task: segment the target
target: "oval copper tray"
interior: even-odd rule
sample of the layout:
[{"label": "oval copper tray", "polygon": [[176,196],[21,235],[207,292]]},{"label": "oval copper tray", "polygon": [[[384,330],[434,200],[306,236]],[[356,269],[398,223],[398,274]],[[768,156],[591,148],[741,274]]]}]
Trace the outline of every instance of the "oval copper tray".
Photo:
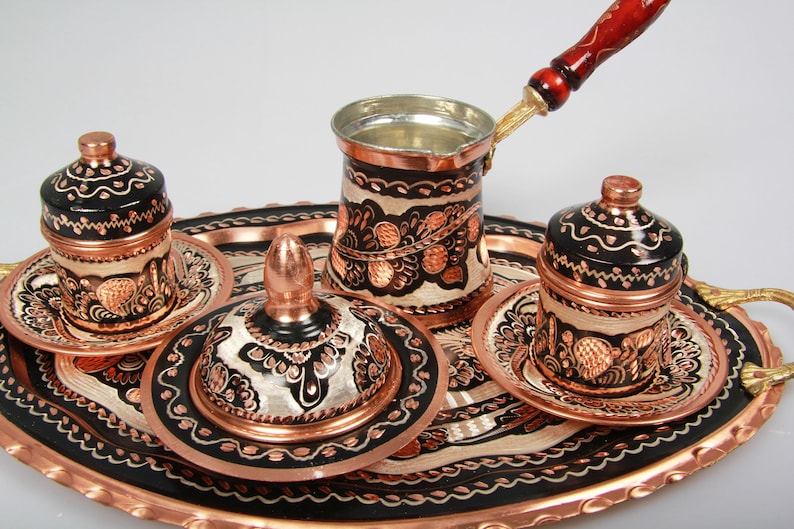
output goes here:
[{"label": "oval copper tray", "polygon": [[[771,342],[764,326],[750,320],[743,310],[718,311],[708,306],[685,284],[680,299],[718,334],[728,355],[728,378],[723,390],[712,402],[685,418],[661,425],[622,427],[595,426],[550,415],[510,395],[486,375],[473,354],[467,324],[433,331],[450,361],[450,378],[445,403],[432,424],[398,453],[373,466],[337,477],[300,483],[273,483],[240,479],[207,472],[166,449],[152,433],[140,410],[140,380],[149,352],[104,358],[67,357],[39,350],[14,340],[0,327],[0,443],[21,461],[96,501],[113,506],[137,516],[188,527],[297,527],[372,527],[526,527],[605,508],[628,499],[645,496],[666,483],[677,481],[716,461],[750,438],[774,411],[781,396],[781,385],[753,399],[742,389],[738,371],[748,360],[767,367],[781,363],[781,353]],[[235,274],[234,297],[261,289],[262,257],[272,237],[287,230],[304,238],[320,269],[334,229],[335,204],[282,206],[209,215],[178,221],[174,228],[218,247],[231,261]],[[544,228],[504,218],[486,217],[486,238],[496,274],[495,291],[535,276],[534,261]]]}]

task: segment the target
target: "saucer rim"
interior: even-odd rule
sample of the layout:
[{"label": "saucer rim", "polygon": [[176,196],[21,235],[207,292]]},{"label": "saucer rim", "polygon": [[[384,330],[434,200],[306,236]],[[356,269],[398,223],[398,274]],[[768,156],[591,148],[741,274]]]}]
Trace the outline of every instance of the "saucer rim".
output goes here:
[{"label": "saucer rim", "polygon": [[[21,324],[17,316],[9,308],[10,298],[17,285],[35,262],[49,258],[50,249],[45,248],[19,263],[11,273],[0,282],[0,323],[15,338],[29,346],[59,354],[88,357],[106,357],[140,352],[156,348],[167,336],[180,326],[170,327],[164,326],[173,316],[173,311],[157,322],[141,329],[137,333],[164,325],[162,330],[154,333],[148,338],[137,341],[133,338],[120,341],[113,340],[119,335],[112,334],[92,333],[106,337],[105,340],[87,340],[79,344],[77,342],[53,341]],[[234,273],[230,262],[217,248],[193,236],[174,231],[171,238],[192,248],[197,248],[206,254],[217,270],[220,279],[215,286],[215,293],[204,303],[194,308],[187,314],[185,321],[191,320],[202,313],[226,302],[231,296],[234,286]],[[64,324],[71,328],[75,327],[64,319]]]},{"label": "saucer rim", "polygon": [[[507,391],[517,398],[548,413],[567,419],[603,426],[638,426],[659,425],[686,417],[703,408],[721,393],[730,372],[725,350],[720,358],[721,342],[714,329],[705,324],[683,303],[677,299],[673,301],[672,308],[690,318],[705,336],[709,344],[708,351],[711,359],[710,378],[699,390],[665,408],[646,413],[636,412],[629,414],[610,413],[606,414],[584,411],[566,405],[564,400],[549,398],[546,394],[535,390],[529,383],[520,384],[507,374],[487,343],[485,337],[490,328],[499,306],[540,288],[540,278],[535,278],[509,287],[490,299],[472,321],[472,343],[475,354],[488,374]],[[616,398],[581,395],[560,386],[545,376],[533,364],[532,369],[545,384],[565,394],[585,397],[596,401],[607,402]],[[527,355],[528,361],[533,362],[534,356],[530,350]]]}]

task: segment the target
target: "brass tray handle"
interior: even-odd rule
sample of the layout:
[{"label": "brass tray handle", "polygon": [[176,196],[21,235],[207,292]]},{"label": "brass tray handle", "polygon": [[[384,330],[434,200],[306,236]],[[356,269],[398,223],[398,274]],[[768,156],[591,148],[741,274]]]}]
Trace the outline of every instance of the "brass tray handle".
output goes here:
[{"label": "brass tray handle", "polygon": [[[794,310],[794,293],[782,289],[772,288],[737,290],[733,290],[716,287],[703,282],[697,282],[694,288],[698,295],[710,305],[720,310],[726,310],[732,307],[745,303],[760,301],[771,301],[784,304]],[[765,368],[748,361],[742,368],[740,376],[744,389],[753,396],[757,396],[773,386],[794,378],[794,362],[775,367]]]},{"label": "brass tray handle", "polygon": [[0,280],[1,280],[8,276],[20,263],[0,263]]}]

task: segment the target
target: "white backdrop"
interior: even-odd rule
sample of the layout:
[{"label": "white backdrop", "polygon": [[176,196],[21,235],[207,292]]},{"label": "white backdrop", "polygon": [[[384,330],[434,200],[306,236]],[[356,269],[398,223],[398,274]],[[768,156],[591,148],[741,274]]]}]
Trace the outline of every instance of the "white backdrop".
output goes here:
[{"label": "white backdrop", "polygon": [[[336,201],[340,195],[341,159],[328,123],[336,108],[361,97],[390,93],[422,93],[446,96],[473,103],[498,117],[520,98],[522,86],[530,75],[581,37],[608,6],[608,0],[496,0],[403,0],[399,2],[229,0],[108,2],[84,0],[15,2],[0,0],[0,220],[2,227],[0,262],[20,261],[45,246],[39,231],[39,186],[45,177],[78,157],[76,138],[86,131],[107,130],[116,135],[119,152],[154,164],[164,172],[177,217],[276,203]],[[656,24],[628,48],[607,61],[558,112],[531,120],[500,145],[485,184],[485,213],[542,221],[564,206],[597,198],[603,177],[621,172],[644,182],[643,205],[673,222],[683,232],[692,277],[730,288],[775,286],[794,290],[791,243],[793,72],[790,63],[793,4],[785,2],[673,0]],[[754,438],[717,464],[640,500],[633,500],[601,513],[561,522],[556,527],[788,527],[794,468],[794,399],[788,391],[775,414]],[[0,454],[0,506],[4,527],[154,528],[160,526],[93,502],[53,482],[5,454]],[[752,316],[766,323],[788,361],[794,360],[791,310],[769,303],[748,306]]]}]

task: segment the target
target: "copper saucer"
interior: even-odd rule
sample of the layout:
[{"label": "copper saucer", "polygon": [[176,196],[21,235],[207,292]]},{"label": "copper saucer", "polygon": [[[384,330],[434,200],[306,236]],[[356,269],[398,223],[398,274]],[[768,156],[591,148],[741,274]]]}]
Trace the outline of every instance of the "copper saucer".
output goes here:
[{"label": "copper saucer", "polygon": [[448,383],[448,363],[440,346],[431,333],[414,319],[387,305],[355,295],[317,291],[317,299],[334,296],[350,300],[358,310],[365,311],[378,321],[385,336],[394,349],[401,368],[401,379],[395,395],[381,410],[365,423],[345,432],[320,438],[296,434],[294,439],[281,442],[264,442],[220,426],[205,414],[206,409],[192,397],[193,369],[207,339],[227,314],[238,306],[239,301],[231,302],[199,317],[177,331],[153,353],[142,378],[141,393],[144,414],[153,431],[177,454],[211,471],[238,478],[272,482],[301,481],[336,475],[359,469],[388,457],[407,444],[429,425],[442,406]]},{"label": "copper saucer", "polygon": [[60,291],[53,262],[49,250],[43,250],[22,263],[0,284],[0,321],[15,337],[31,346],[58,353],[86,356],[105,356],[139,352],[156,347],[163,337],[213,304],[228,299],[233,287],[233,272],[226,258],[214,247],[188,235],[173,233],[172,249],[178,281],[177,304],[166,317],[150,326],[131,332],[104,334],[89,332],[76,327],[60,314]]},{"label": "copper saucer", "polygon": [[671,336],[671,356],[669,362],[664,362],[654,381],[641,392],[626,397],[597,397],[581,395],[562,388],[546,378],[537,369],[531,345],[531,337],[534,331],[539,282],[535,280],[521,283],[507,289],[487,302],[472,322],[472,338],[475,352],[485,370],[511,394],[540,409],[565,418],[603,425],[630,426],[659,424],[687,416],[705,407],[723,390],[728,373],[727,353],[722,342],[709,324],[689,307],[675,300],[670,314]]}]

